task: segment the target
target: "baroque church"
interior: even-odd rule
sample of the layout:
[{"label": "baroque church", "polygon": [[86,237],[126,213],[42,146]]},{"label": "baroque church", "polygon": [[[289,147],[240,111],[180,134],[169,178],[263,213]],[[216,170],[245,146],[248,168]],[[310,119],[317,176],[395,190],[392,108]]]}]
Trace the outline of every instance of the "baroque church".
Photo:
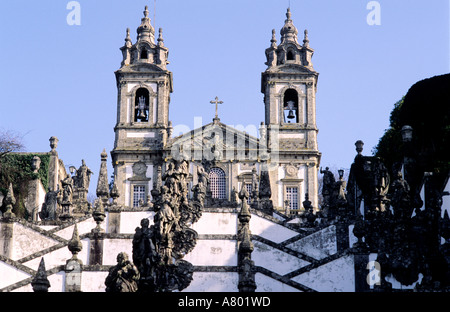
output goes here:
[{"label": "baroque church", "polygon": [[[28,190],[23,194],[11,182],[5,195],[0,192],[0,292],[95,292],[118,291],[257,292],[358,292],[427,289],[438,282],[435,273],[443,268],[425,259],[411,262],[407,241],[418,231],[433,239],[423,253],[444,254],[449,264],[449,217],[433,221],[444,223],[436,233],[430,230],[428,218],[436,218],[435,210],[439,202],[433,192],[411,218],[403,212],[406,183],[400,175],[392,180],[393,195],[388,192],[390,181],[382,164],[377,158],[363,155],[363,141],[356,142],[356,154],[347,183],[340,172],[338,181],[327,168],[323,173],[322,200],[319,204],[318,178],[321,155],[318,148],[315,99],[318,77],[312,63],[313,52],[306,29],[301,43],[289,8],[280,31],[279,44],[275,29],[265,53],[267,67],[261,75],[261,91],[264,95],[265,120],[260,124],[258,138],[222,123],[217,112],[218,98],[210,102],[216,105],[216,113],[211,123],[175,137],[170,119],[170,94],[174,92],[173,75],[167,68],[169,54],[160,28],[157,39],[146,6],[134,43],[127,28],[120,67],[115,73],[117,85],[117,121],[114,128],[115,138],[110,161],[106,150],[101,152],[95,203],[88,202],[87,195],[92,172],[83,161],[79,169],[71,167],[68,173],[57,151],[58,138],[50,137],[51,152],[43,153],[12,153],[12,157],[30,168],[29,180],[20,183]],[[16,199],[25,205],[25,218],[14,215]],[[113,165],[113,183],[109,184],[108,161]],[[444,239],[446,244],[436,244],[436,237]],[[424,182],[425,193],[433,187]]]},{"label": "baroque church", "polygon": [[197,180],[196,174],[198,165],[207,165],[210,178],[211,204],[221,206],[235,200],[234,195],[244,184],[251,194],[258,192],[253,176],[259,176],[264,164],[269,171],[272,198],[274,209],[292,214],[302,211],[302,204],[307,193],[314,207],[318,207],[318,169],[321,155],[318,149],[315,110],[315,96],[317,88],[318,73],[314,70],[311,60],[314,50],[310,48],[306,29],[302,45],[298,40],[298,31],[293,22],[288,8],[285,23],[280,32],[281,38],[279,46],[273,29],[270,47],[266,49],[267,69],[261,74],[261,91],[264,95],[265,121],[261,123],[258,138],[223,124],[217,114],[211,123],[172,139],[172,125],[170,119],[170,95],[173,91],[173,74],[167,69],[169,49],[165,47],[161,28],[157,40],[146,9],[140,25],[137,29],[137,41],[133,43],[128,29],[124,45],[121,49],[123,58],[120,69],[115,72],[118,90],[117,117],[114,148],[111,154],[116,178],[121,196],[119,204],[135,208],[141,200],[145,203],[151,199],[151,190],[167,159],[183,155],[191,161],[190,175],[193,182]]}]

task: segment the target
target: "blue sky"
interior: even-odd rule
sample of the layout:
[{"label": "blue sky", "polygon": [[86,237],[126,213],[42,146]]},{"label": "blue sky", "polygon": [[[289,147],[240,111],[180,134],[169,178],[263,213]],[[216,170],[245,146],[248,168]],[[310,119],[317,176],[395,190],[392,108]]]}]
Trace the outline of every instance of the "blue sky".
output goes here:
[{"label": "blue sky", "polygon": [[[322,153],[321,167],[349,168],[356,153],[354,142],[360,139],[365,142],[363,154],[369,155],[389,124],[389,115],[394,105],[416,81],[450,72],[449,0],[416,1],[406,0],[380,0],[380,25],[368,25],[367,20],[369,0],[270,0],[155,0],[141,1],[95,0],[79,0],[81,25],[68,25],[67,16],[71,11],[66,8],[69,1],[15,1],[0,1],[0,28],[3,38],[0,58],[3,64],[0,73],[0,129],[17,131],[22,136],[27,152],[45,152],[50,150],[48,139],[53,135],[59,138],[58,152],[66,166],[80,166],[83,158],[94,173],[91,182],[91,193],[95,194],[101,154],[104,147],[109,154],[113,147],[116,118],[117,92],[114,71],[119,69],[122,58],[119,48],[123,45],[127,27],[131,28],[131,36],[134,42],[144,6],[148,5],[155,28],[163,27],[165,46],[169,48],[169,69],[174,75],[174,92],[171,96],[170,117],[174,126],[182,124],[194,128],[194,118],[201,117],[204,125],[214,118],[214,106],[208,103],[217,96],[225,103],[218,108],[221,121],[230,125],[259,125],[264,119],[263,95],[260,91],[261,74],[266,68],[264,50],[270,45],[271,29],[276,28],[278,44],[280,39],[279,32],[284,23],[286,10],[290,3],[292,18],[302,37],[305,27],[309,32],[310,45],[315,51],[313,59],[314,69],[320,73],[316,101],[319,148]],[[107,170],[112,173],[110,162]]]}]

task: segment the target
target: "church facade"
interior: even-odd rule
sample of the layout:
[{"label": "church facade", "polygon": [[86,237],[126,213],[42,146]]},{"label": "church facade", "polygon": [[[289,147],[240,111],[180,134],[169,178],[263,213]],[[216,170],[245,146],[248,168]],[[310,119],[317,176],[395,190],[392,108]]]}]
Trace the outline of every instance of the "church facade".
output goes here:
[{"label": "church facade", "polygon": [[[256,137],[222,123],[217,113],[211,123],[175,137],[169,116],[170,96],[173,91],[173,75],[167,68],[168,53],[160,29],[157,40],[146,8],[137,32],[137,40],[134,44],[127,29],[121,66],[116,72],[118,94],[114,149],[110,152],[114,170],[114,184],[109,186],[108,155],[105,150],[101,153],[95,202],[91,206],[86,197],[92,172],[83,161],[79,169],[70,166],[68,173],[57,151],[57,137],[50,137],[51,152],[28,155],[33,173],[26,206],[31,218],[16,216],[13,211],[16,200],[12,183],[0,201],[0,292],[105,292],[111,285],[111,273],[120,272],[126,259],[131,259],[144,277],[153,276],[156,269],[181,268],[175,276],[182,277],[185,283],[177,290],[191,292],[226,292],[245,291],[268,292],[350,292],[436,290],[438,286],[448,292],[449,234],[450,222],[447,211],[441,219],[442,195],[450,193],[450,183],[445,182],[445,189],[439,190],[430,178],[421,187],[420,196],[425,201],[410,217],[405,211],[407,182],[399,175],[390,181],[382,161],[374,156],[363,156],[363,141],[356,141],[356,156],[347,183],[340,172],[338,181],[329,170],[324,171],[323,199],[319,210],[317,177],[321,154],[318,149],[315,115],[315,99],[318,75],[311,62],[313,52],[306,30],[301,45],[288,8],[279,43],[273,30],[269,46],[265,51],[267,68],[261,75],[261,91],[264,95],[265,118]],[[139,243],[148,239],[147,243],[143,258],[139,258]],[[163,261],[155,265],[156,261],[148,250],[156,251]],[[149,260],[151,270],[142,270],[143,259]],[[408,246],[418,246],[416,257]],[[436,267],[436,254],[442,260]],[[217,98],[211,103],[217,105],[221,102]],[[127,268],[134,269],[130,261]]]},{"label": "church facade", "polygon": [[[321,155],[318,149],[315,111],[318,74],[313,68],[311,59],[314,52],[310,47],[306,29],[302,45],[298,41],[298,31],[291,18],[291,13],[288,9],[284,26],[280,30],[281,39],[278,45],[274,29],[269,48],[265,49],[267,69],[261,74],[261,91],[264,95],[265,119],[259,127],[259,138],[222,123],[217,114],[211,123],[174,138],[172,136],[172,124],[169,117],[170,109],[170,95],[173,91],[173,73],[167,69],[169,48],[165,47],[161,28],[157,39],[146,8],[141,23],[137,29],[137,41],[133,43],[128,28],[124,46],[120,48],[124,56],[119,70],[115,71],[118,91],[117,117],[114,148],[111,152],[115,178],[121,195],[120,204],[129,207],[151,205],[151,192],[160,174],[164,174],[167,159],[185,157],[191,162],[190,171],[191,186],[197,182],[197,167],[202,164],[209,173],[208,205],[213,206],[232,205],[236,203],[236,194],[244,185],[251,195],[249,201],[256,201],[259,192],[258,181],[262,171],[269,171],[273,208],[289,215],[303,212],[302,202],[308,197],[314,208],[318,208],[318,171]],[[219,102],[217,98],[213,104]]]}]

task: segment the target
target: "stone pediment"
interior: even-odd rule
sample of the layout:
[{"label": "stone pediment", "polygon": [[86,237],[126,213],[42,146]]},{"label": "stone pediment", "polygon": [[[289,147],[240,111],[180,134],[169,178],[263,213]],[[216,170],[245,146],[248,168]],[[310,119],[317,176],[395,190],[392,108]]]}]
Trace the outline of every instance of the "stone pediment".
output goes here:
[{"label": "stone pediment", "polygon": [[182,150],[186,152],[190,151],[197,156],[200,151],[203,156],[208,155],[217,159],[224,159],[228,156],[238,154],[246,155],[250,153],[256,155],[261,148],[259,139],[243,131],[238,130],[232,127],[216,121],[199,128],[193,130],[172,139],[167,147],[174,151],[178,151]]}]

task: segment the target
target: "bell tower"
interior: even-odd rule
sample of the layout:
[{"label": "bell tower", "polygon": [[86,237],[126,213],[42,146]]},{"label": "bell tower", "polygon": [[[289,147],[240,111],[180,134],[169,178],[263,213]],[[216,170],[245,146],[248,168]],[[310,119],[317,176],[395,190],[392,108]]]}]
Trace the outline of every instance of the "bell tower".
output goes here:
[{"label": "bell tower", "polygon": [[300,209],[307,193],[314,208],[318,207],[318,191],[317,172],[321,155],[318,149],[317,138],[318,130],[316,124],[316,97],[318,74],[314,69],[311,61],[314,50],[309,46],[308,31],[305,29],[303,44],[298,43],[298,31],[291,18],[291,13],[288,7],[285,23],[280,32],[280,44],[277,45],[276,33],[273,29],[270,47],[266,49],[267,67],[261,78],[261,91],[264,95],[265,115],[265,121],[271,153],[277,152],[280,166],[276,178],[279,184],[283,185],[283,191],[278,197],[278,207],[289,208],[293,211]]},{"label": "bell tower", "polygon": [[150,199],[150,193],[154,171],[154,165],[160,163],[171,125],[169,118],[169,111],[170,95],[173,91],[173,80],[172,73],[167,68],[168,49],[164,45],[161,27],[159,31],[159,35],[155,44],[155,31],[148,16],[149,12],[146,5],[141,23],[137,29],[137,40],[133,45],[129,29],[127,29],[124,47],[120,47],[123,57],[121,66],[115,73],[118,92],[117,103],[117,121],[114,129],[115,133],[114,149],[111,153],[114,169],[115,180],[120,192],[119,204],[131,207],[136,207],[147,203]]}]

